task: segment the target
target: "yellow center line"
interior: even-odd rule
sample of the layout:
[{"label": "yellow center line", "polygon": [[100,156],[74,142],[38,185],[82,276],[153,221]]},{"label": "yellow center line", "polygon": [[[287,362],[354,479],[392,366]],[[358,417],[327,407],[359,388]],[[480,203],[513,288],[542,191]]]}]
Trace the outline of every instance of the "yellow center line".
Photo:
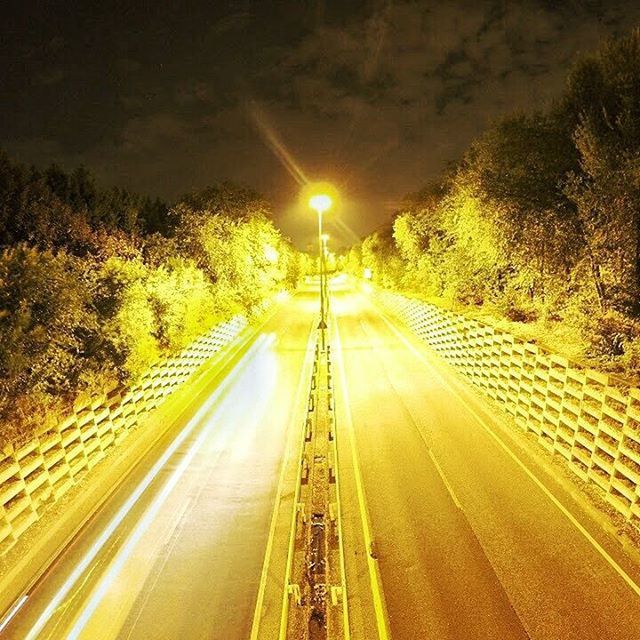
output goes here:
[{"label": "yellow center line", "polygon": [[376,561],[372,556],[372,537],[362,479],[361,469],[357,453],[350,402],[342,353],[342,347],[337,320],[334,316],[334,333],[336,340],[336,358],[340,373],[340,378],[344,407],[345,422],[349,438],[356,485],[361,522],[366,549],[366,554],[376,622],[379,640],[389,640],[390,636],[383,590],[379,574],[379,567]]}]

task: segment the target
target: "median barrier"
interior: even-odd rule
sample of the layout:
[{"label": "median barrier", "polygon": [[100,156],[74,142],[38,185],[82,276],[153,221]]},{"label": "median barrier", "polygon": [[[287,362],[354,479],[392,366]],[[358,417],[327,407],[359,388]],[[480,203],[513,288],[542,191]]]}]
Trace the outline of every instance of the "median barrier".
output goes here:
[{"label": "median barrier", "polygon": [[566,460],[570,469],[582,479],[599,487],[608,503],[636,528],[640,530],[640,389],[631,387],[600,372],[582,368],[566,359],[508,333],[448,310],[389,291],[377,290],[372,295],[385,309],[400,320],[488,396],[501,403],[523,430],[534,433],[541,446]]}]

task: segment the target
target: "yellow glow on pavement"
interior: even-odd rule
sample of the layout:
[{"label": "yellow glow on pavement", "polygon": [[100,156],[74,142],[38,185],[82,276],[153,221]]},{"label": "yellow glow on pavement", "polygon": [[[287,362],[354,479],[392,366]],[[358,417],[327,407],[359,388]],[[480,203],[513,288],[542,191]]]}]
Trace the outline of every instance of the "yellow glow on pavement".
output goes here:
[{"label": "yellow glow on pavement", "polygon": [[[57,609],[62,605],[72,589],[87,569],[152,482],[174,454],[221,396],[235,380],[246,365],[266,343],[266,337],[262,334],[240,360],[234,369],[191,419],[147,474],[107,526],[51,600],[24,640],[36,640]],[[149,508],[109,571],[102,581],[76,623],[68,638],[77,638],[111,582],[115,579],[122,565],[164,500],[167,494],[176,483],[186,466],[181,463]],[[183,460],[191,460],[204,436],[208,434],[214,422],[210,420]]]}]

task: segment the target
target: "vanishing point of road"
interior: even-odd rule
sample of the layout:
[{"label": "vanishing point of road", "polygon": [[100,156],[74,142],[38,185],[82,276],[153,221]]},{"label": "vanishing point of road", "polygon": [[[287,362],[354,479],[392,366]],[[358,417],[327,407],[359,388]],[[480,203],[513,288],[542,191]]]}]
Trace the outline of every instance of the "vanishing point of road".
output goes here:
[{"label": "vanishing point of road", "polygon": [[[640,565],[633,550],[620,544],[572,484],[560,478],[522,433],[513,429],[495,408],[485,403],[423,344],[376,306],[367,294],[345,282],[332,285],[329,337],[333,358],[335,413],[348,622],[347,637],[364,640],[581,639],[629,639],[640,638]],[[282,613],[286,560],[296,475],[298,435],[304,424],[317,321],[317,291],[310,286],[283,303],[196,391],[185,387],[165,435],[145,451],[123,478],[109,479],[109,464],[99,472],[114,486],[108,499],[30,592],[23,606],[1,634],[6,638],[179,639],[243,640],[279,637],[276,624]]]}]

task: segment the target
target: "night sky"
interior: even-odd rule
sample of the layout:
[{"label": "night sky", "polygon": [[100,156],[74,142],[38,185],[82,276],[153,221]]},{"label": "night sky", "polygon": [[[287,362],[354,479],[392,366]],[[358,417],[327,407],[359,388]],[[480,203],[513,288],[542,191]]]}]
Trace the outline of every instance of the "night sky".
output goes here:
[{"label": "night sky", "polygon": [[541,108],[561,93],[569,66],[577,53],[593,50],[604,36],[625,33],[640,23],[640,0],[508,1],[448,0],[408,2],[303,1],[115,2],[4,2],[0,3],[1,59],[0,145],[18,159],[43,165],[55,162],[69,169],[83,163],[103,181],[171,199],[187,191],[227,179],[253,186],[272,199],[281,228],[304,246],[314,227],[296,204],[299,179],[329,179],[341,188],[343,232],[333,229],[348,245],[353,241],[344,230],[348,226],[358,235],[368,233],[386,220],[405,194],[417,190],[447,167],[492,120],[520,108]]}]

